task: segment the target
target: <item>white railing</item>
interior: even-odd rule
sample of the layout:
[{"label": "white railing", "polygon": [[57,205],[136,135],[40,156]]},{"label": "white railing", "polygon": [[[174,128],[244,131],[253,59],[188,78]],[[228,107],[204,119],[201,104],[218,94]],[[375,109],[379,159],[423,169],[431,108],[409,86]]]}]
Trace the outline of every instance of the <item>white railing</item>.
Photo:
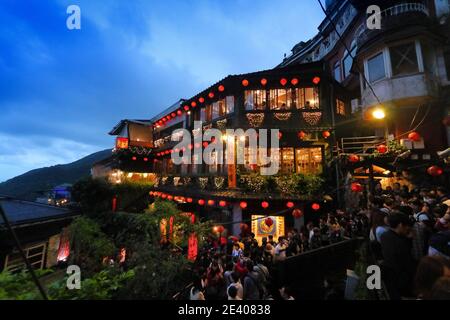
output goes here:
[{"label": "white railing", "polygon": [[[426,5],[419,3],[405,3],[390,7],[384,10],[379,13],[377,18],[383,20],[383,18],[391,17],[401,15],[406,13],[417,12],[422,13],[429,17],[430,15],[429,11]],[[366,21],[364,21],[357,29],[355,32],[355,36],[356,38],[368,30]]]}]

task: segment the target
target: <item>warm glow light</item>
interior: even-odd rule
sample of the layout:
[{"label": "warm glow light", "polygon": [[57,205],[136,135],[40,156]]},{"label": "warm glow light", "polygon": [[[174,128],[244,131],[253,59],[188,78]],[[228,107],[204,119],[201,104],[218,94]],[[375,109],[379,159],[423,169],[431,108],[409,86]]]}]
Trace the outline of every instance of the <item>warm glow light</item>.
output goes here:
[{"label": "warm glow light", "polygon": [[283,86],[285,86],[287,83],[288,82],[287,79],[283,78],[280,80],[280,84]]},{"label": "warm glow light", "polygon": [[385,112],[383,111],[385,110],[379,109],[375,109],[372,113],[372,115],[375,119],[380,120],[384,119],[386,116]]},{"label": "warm glow light", "polygon": [[290,208],[294,207],[294,203],[292,202],[287,202],[286,206],[289,208]]},{"label": "warm glow light", "polygon": [[315,85],[318,85],[320,83],[321,79],[320,77],[314,77],[312,81]]},{"label": "warm glow light", "polygon": [[212,92],[211,91],[208,95],[208,97],[212,99],[213,97],[214,99],[214,93]]},{"label": "warm glow light", "polygon": [[205,99],[202,97],[200,97],[199,100],[200,103],[204,103]]},{"label": "warm glow light", "polygon": [[265,209],[269,207],[269,203],[267,201],[263,201],[261,204],[261,206]]},{"label": "warm glow light", "polygon": [[205,200],[201,199],[199,200],[198,201],[199,206],[200,205],[204,205],[205,204]]},{"label": "warm glow light", "polygon": [[267,83],[267,79],[263,78],[261,79],[261,83],[264,87]]},{"label": "warm glow light", "polygon": [[298,84],[299,80],[296,78],[294,78],[291,80],[291,84],[295,86],[296,85]]},{"label": "warm glow light", "polygon": [[220,201],[219,202],[219,206],[224,207],[225,207],[227,203],[225,203],[227,202],[222,200]]},{"label": "warm glow light", "polygon": [[185,105],[187,106],[184,106],[184,110],[187,111],[189,110],[189,106]]},{"label": "warm glow light", "polygon": [[222,85],[219,85],[218,90],[219,92],[223,92],[225,89],[226,88]]},{"label": "warm glow light", "polygon": [[246,87],[249,85],[249,81],[247,79],[243,79],[245,80],[242,80],[242,84],[245,88]]},{"label": "warm glow light", "polygon": [[240,203],[240,207],[243,209],[247,208],[247,202],[243,201],[241,202]]},{"label": "warm glow light", "polygon": [[197,105],[198,104],[194,101],[192,101],[191,104],[192,107],[196,107]]}]

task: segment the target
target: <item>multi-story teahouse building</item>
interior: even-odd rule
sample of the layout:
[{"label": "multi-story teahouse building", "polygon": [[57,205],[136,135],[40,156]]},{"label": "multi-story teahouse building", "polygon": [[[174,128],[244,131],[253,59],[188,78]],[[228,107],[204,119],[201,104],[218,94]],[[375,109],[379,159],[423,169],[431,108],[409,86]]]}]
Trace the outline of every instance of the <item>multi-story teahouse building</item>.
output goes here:
[{"label": "multi-story teahouse building", "polygon": [[[433,180],[445,183],[445,153],[437,154],[448,148],[449,135],[450,85],[449,1],[385,1],[337,0],[326,2],[327,18],[320,24],[318,36],[294,46],[292,53],[273,69],[246,74],[228,76],[188,99],[182,99],[150,120],[122,120],[109,134],[117,136],[114,156],[93,167],[93,176],[107,176],[112,182],[119,183],[128,179],[149,180],[156,184],[151,196],[176,201],[183,209],[224,224],[231,233],[238,234],[241,228],[250,227],[257,237],[283,235],[288,228],[301,226],[305,218],[313,218],[332,201],[341,200],[344,191],[355,185],[372,187],[376,179],[386,186],[399,181],[403,184],[414,184],[414,179]],[[249,145],[248,129],[256,129],[258,139],[262,129],[279,129],[277,149],[268,145],[265,153],[278,155],[279,171],[273,176],[260,175],[261,164],[248,161],[256,150]],[[195,162],[200,153],[217,140],[195,139],[210,127],[220,130],[223,145],[242,145],[246,161],[242,164],[231,164],[223,162],[224,154],[215,153],[213,163]],[[378,5],[380,9],[381,29],[368,29],[366,9],[370,5]],[[176,129],[187,129],[192,137],[191,142],[180,148],[173,134]],[[175,164],[172,159],[174,153],[188,156],[192,163]],[[227,137],[226,129],[243,129],[241,133]],[[200,128],[193,127],[196,121],[203,122]]]}]

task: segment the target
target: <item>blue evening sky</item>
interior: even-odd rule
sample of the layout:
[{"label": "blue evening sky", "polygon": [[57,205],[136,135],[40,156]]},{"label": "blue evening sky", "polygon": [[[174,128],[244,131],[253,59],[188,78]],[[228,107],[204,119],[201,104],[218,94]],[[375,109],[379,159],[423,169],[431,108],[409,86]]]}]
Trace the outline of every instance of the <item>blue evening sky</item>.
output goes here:
[{"label": "blue evening sky", "polygon": [[[89,154],[113,146],[113,138],[106,134],[121,118],[150,118],[180,98],[188,98],[229,74],[245,73],[275,67],[296,43],[314,36],[323,17],[316,0],[222,0],[148,1],[140,0],[0,0],[0,182],[35,168],[71,162]],[[66,27],[66,9],[71,3],[81,7],[81,30],[70,31]]]}]

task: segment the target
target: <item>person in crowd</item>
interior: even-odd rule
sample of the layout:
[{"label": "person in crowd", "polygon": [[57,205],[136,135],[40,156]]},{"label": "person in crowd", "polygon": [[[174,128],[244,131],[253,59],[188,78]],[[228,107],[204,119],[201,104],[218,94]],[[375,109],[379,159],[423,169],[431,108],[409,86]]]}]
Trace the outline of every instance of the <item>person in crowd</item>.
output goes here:
[{"label": "person in crowd", "polygon": [[437,280],[432,289],[430,295],[430,300],[450,300],[450,277],[442,277]]},{"label": "person in crowd", "polygon": [[446,231],[450,230],[450,207],[446,206],[447,205],[442,205],[443,211],[445,210],[445,212],[443,216],[436,220],[435,229],[438,231]]},{"label": "person in crowd", "polygon": [[422,258],[417,268],[414,284],[415,284],[415,293],[419,299],[430,299],[432,290],[437,280],[445,275],[450,272],[450,268],[447,267],[448,263],[445,258],[435,256],[431,257],[427,256]]},{"label": "person in crowd", "polygon": [[436,190],[437,199],[435,200],[439,203],[442,203],[448,200],[450,200],[450,195],[449,195],[447,190],[446,189],[442,187],[438,187]]},{"label": "person in crowd", "polygon": [[190,291],[190,300],[205,300],[204,293],[203,295],[204,288],[202,282],[200,278],[196,278]]},{"label": "person in crowd", "polygon": [[448,259],[450,259],[450,231],[441,231],[431,235],[429,242],[428,256],[442,256]]},{"label": "person in crowd", "polygon": [[288,247],[288,243],[285,237],[279,237],[277,246],[275,248],[275,263],[283,261],[286,259],[286,251]]},{"label": "person in crowd", "polygon": [[237,296],[239,299],[237,300],[243,300],[244,295],[243,294],[243,287],[241,281],[241,279],[239,273],[235,272],[231,273],[232,283],[227,287],[227,291],[228,290],[230,286],[234,286],[237,290]]},{"label": "person in crowd", "polygon": [[381,236],[381,246],[383,259],[382,264],[382,273],[390,298],[395,300],[399,299],[403,296],[411,296],[412,292],[411,287],[412,283],[412,279],[415,273],[415,264],[411,252],[412,246],[410,237],[411,233],[411,221],[408,216],[402,213],[394,213],[388,218],[390,229]]},{"label": "person in crowd", "polygon": [[230,285],[227,290],[228,300],[242,300],[242,298],[238,296],[238,290],[235,285]]},{"label": "person in crowd", "polygon": [[295,300],[295,299],[292,295],[292,291],[290,287],[282,287],[280,290],[280,296],[285,300]]},{"label": "person in crowd", "polygon": [[247,261],[247,268],[249,271],[244,278],[244,284],[243,288],[244,296],[244,300],[257,300],[261,299],[259,287],[260,285],[258,275],[253,269],[253,262],[249,261]]},{"label": "person in crowd", "polygon": [[309,247],[311,250],[319,248],[322,246],[322,241],[319,228],[315,227],[312,231],[313,232],[312,236],[309,241]]}]

